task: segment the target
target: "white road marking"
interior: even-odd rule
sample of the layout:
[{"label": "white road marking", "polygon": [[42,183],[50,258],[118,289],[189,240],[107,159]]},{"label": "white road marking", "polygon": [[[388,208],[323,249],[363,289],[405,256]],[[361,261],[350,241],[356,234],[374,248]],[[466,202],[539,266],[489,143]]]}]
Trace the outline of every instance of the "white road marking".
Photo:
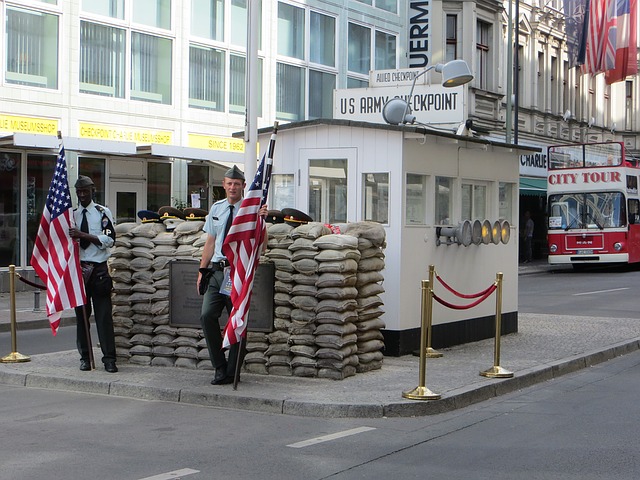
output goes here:
[{"label": "white road marking", "polygon": [[592,294],[605,293],[611,292],[624,290],[628,290],[630,288],[628,287],[623,287],[621,288],[620,288],[605,290],[596,291],[579,293],[573,294],[573,296],[592,295]]},{"label": "white road marking", "polygon": [[286,446],[293,448],[301,448],[345,437],[369,431],[376,429],[372,427],[360,427],[356,428],[319,437],[314,438],[288,445]]},{"label": "white road marking", "polygon": [[149,477],[146,477],[139,480],[166,480],[179,479],[185,476],[194,474],[200,472],[197,470],[186,468],[184,469],[178,470],[157,475]]}]

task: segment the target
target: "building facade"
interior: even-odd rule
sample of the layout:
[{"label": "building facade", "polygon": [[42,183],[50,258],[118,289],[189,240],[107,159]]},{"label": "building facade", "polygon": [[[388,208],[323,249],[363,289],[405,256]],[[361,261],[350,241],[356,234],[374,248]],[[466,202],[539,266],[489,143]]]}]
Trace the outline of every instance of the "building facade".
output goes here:
[{"label": "building facade", "polygon": [[[230,163],[243,163],[244,142],[230,136],[245,127],[247,5],[259,12],[258,77],[250,79],[258,88],[258,127],[332,116],[335,90],[369,86],[370,71],[426,66],[459,58],[466,59],[476,78],[464,88],[464,117],[492,140],[505,140],[507,72],[514,64],[507,59],[509,2],[486,1],[344,0],[0,0],[2,76],[0,80],[0,182],[7,187],[0,194],[0,270],[12,263],[26,270],[58,149],[57,132],[62,132],[72,177],[80,173],[92,176],[98,187],[98,201],[108,205],[120,221],[135,219],[137,210],[198,204],[205,209],[219,196],[222,173]],[[517,45],[518,120],[514,124],[520,145],[543,148],[563,142],[621,140],[631,149],[636,148],[638,86],[635,77],[608,87],[601,75],[594,77],[568,67],[561,0],[519,2]],[[543,213],[541,189],[525,189]],[[539,169],[524,175],[536,181]],[[347,220],[361,220],[362,212]],[[307,211],[312,205],[295,205]]]}]

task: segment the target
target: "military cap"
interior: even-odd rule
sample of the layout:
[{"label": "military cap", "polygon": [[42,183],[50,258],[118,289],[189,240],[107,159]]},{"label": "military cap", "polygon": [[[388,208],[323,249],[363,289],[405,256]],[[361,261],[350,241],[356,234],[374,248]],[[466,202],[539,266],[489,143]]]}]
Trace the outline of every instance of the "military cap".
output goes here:
[{"label": "military cap", "polygon": [[286,208],[281,210],[284,217],[284,222],[288,224],[294,226],[302,225],[314,220],[308,215],[298,210],[291,208]]},{"label": "military cap", "polygon": [[167,231],[173,231],[180,223],[184,223],[186,221],[185,220],[178,218],[174,218],[176,217],[168,218],[168,217],[162,220],[162,221]]},{"label": "military cap", "polygon": [[82,175],[79,175],[76,182],[74,186],[76,189],[81,188],[91,187],[94,186],[94,183],[90,177]]},{"label": "military cap", "polygon": [[190,207],[185,209],[184,208],[185,219],[188,220],[204,220],[206,217],[208,212],[206,210],[199,208]]},{"label": "military cap", "polygon": [[156,212],[149,210],[141,210],[137,212],[137,216],[141,219],[142,223],[159,222],[160,222],[160,215]]},{"label": "military cap", "polygon": [[174,207],[168,206],[163,206],[157,211],[160,216],[161,220],[168,218],[177,218],[184,219],[185,215],[182,211]]},{"label": "military cap", "polygon": [[279,210],[268,210],[267,215],[264,220],[268,223],[277,224],[284,223],[284,214]]},{"label": "military cap", "polygon": [[235,164],[233,167],[228,169],[224,174],[225,178],[234,179],[245,180],[245,178],[243,173]]}]

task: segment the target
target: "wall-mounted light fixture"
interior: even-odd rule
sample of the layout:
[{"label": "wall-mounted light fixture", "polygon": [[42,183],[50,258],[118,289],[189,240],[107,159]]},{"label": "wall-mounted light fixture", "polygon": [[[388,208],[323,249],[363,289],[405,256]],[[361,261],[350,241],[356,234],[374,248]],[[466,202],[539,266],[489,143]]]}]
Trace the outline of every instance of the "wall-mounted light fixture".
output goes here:
[{"label": "wall-mounted light fixture", "polygon": [[[438,72],[442,74],[442,86],[450,88],[460,86],[469,82],[474,78],[466,62],[460,59],[455,59],[444,64],[440,63],[428,67],[419,73],[414,77],[408,100],[411,101],[416,82],[419,77],[434,69]],[[382,112],[383,118],[386,123],[393,125],[407,124],[408,123],[413,124],[417,118],[412,114],[409,102],[397,97],[388,101],[384,106]]]},{"label": "wall-mounted light fixture", "polygon": [[[476,245],[501,244],[508,244],[510,237],[510,225],[508,221],[496,221],[492,223],[488,220],[481,221],[477,220],[474,221],[466,220],[456,226],[446,227],[436,227],[436,245],[451,245],[455,244],[467,247],[472,244]],[[440,239],[444,236],[444,240]]]}]

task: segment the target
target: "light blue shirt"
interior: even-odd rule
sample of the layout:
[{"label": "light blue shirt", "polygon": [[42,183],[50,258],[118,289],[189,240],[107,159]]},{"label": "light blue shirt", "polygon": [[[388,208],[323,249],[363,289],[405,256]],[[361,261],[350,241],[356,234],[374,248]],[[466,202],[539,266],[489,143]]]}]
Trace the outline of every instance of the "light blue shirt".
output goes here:
[{"label": "light blue shirt", "polygon": [[[100,247],[92,243],[86,249],[80,248],[80,261],[84,261],[101,263],[106,261],[110,256],[110,247],[114,245],[114,240],[109,236],[103,233],[103,218],[103,213],[96,208],[96,204],[92,201],[87,207],[87,218],[89,229],[89,233],[98,237],[101,243]],[[76,225],[76,228],[80,229],[83,216],[84,207],[80,204],[73,212]],[[105,213],[113,225],[115,225],[112,214],[108,208],[102,207]]]},{"label": "light blue shirt", "polygon": [[[223,199],[213,204],[208,215],[207,215],[203,229],[208,234],[215,237],[215,242],[214,253],[211,261],[215,263],[223,260],[226,258],[222,253],[222,247],[224,240],[224,232],[227,220],[230,214],[229,203],[227,199]],[[234,217],[240,206],[241,202],[237,202],[234,206]]]}]

